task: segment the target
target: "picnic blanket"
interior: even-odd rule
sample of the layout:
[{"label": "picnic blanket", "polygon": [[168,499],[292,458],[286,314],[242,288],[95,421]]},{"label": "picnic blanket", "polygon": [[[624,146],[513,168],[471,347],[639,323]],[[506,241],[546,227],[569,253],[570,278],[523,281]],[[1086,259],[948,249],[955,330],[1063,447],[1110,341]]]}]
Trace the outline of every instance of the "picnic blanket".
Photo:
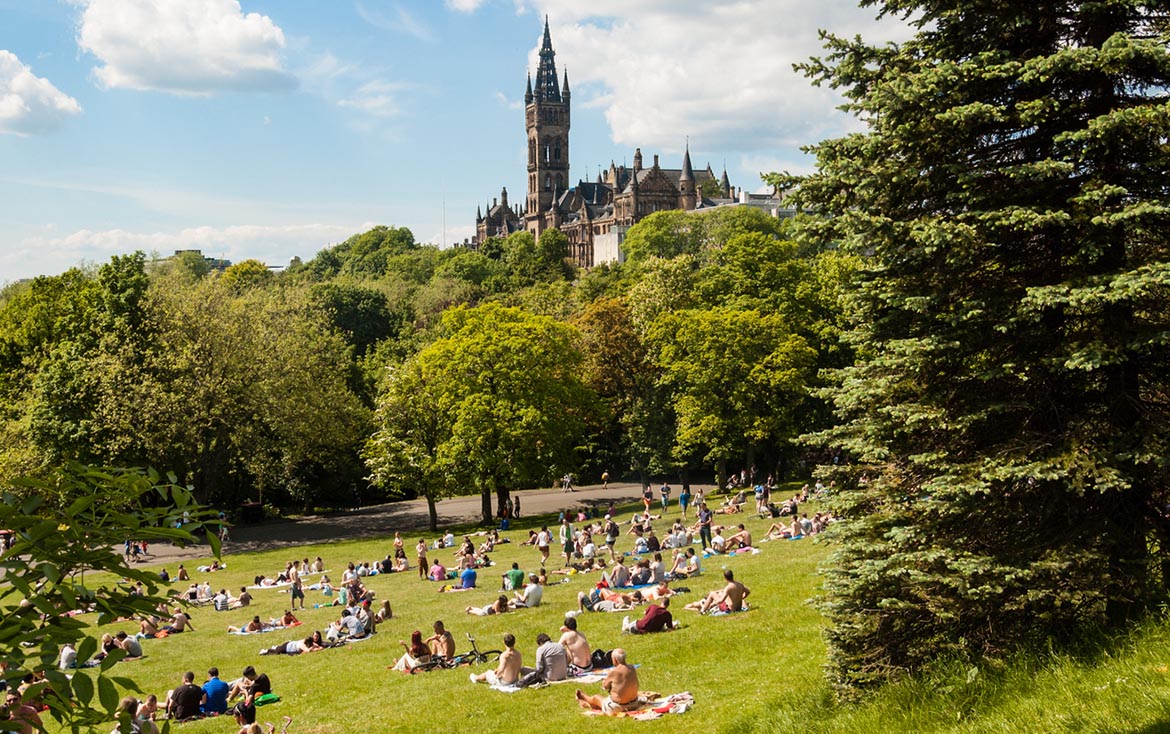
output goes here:
[{"label": "picnic blanket", "polygon": [[583,714],[593,716],[604,716],[627,717],[642,721],[655,720],[667,714],[681,714],[689,710],[694,704],[693,695],[688,692],[683,692],[666,696],[652,692],[643,692],[639,698],[640,706],[635,709],[610,714],[600,711],[589,709],[582,709]]},{"label": "picnic blanket", "polygon": [[270,589],[286,587],[293,585],[291,582],[283,582],[270,585],[252,585],[247,587],[248,589],[252,589],[256,590],[261,589]]}]

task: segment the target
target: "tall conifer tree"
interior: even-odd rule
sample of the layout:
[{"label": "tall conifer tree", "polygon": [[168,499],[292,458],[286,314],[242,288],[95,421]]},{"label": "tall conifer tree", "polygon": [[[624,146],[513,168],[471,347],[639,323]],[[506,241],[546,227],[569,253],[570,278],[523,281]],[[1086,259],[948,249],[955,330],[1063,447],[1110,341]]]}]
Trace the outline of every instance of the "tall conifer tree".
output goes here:
[{"label": "tall conifer tree", "polygon": [[1045,1],[977,0],[868,0],[861,4],[910,19],[918,32],[907,42],[883,47],[826,35],[828,54],[804,67],[813,80],[841,89],[866,131],[817,145],[818,172],[799,181],[799,200],[819,215],[804,222],[804,234],[866,255],[852,304],[861,361],[840,373],[834,396],[842,424],[817,440],[842,449],[858,482],[845,484],[834,500],[844,517],[823,605],[829,619],[830,675],[843,689],[863,688],[950,654],[980,657],[1096,625],[1124,623],[1164,596],[1169,578],[1159,564],[1170,552],[1166,507],[1170,322],[1170,63],[1167,4],[1150,0]]}]

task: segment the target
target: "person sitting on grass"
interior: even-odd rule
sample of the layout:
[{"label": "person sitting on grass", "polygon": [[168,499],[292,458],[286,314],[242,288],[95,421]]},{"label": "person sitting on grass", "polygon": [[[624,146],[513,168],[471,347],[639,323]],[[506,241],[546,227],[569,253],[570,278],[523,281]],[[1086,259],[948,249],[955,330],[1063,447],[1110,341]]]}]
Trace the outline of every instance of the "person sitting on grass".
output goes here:
[{"label": "person sitting on grass", "polygon": [[624,649],[619,648],[612,651],[611,655],[613,666],[602,683],[602,688],[610,694],[606,698],[585,695],[579,688],[575,691],[580,707],[604,712],[610,715],[615,715],[623,712],[637,709],[641,704],[639,697],[639,684],[636,670],[626,663],[626,653]]},{"label": "person sitting on grass", "polygon": [[400,644],[404,649],[404,653],[391,669],[409,674],[417,668],[431,661],[432,655],[431,651],[423,641],[421,631],[417,630],[412,632],[409,645],[404,641],[400,640]]},{"label": "person sitting on grass", "polygon": [[379,609],[375,612],[374,617],[375,624],[383,623],[393,618],[393,612],[389,600],[383,600],[383,601]]},{"label": "person sitting on grass", "polygon": [[469,590],[475,588],[477,579],[477,572],[473,566],[465,566],[459,575],[460,581],[459,585],[448,586],[445,585],[440,588],[440,592],[456,592]]},{"label": "person sitting on grass", "polygon": [[513,562],[510,570],[501,575],[504,579],[503,588],[506,591],[518,591],[524,585],[525,573],[517,567],[519,563]]},{"label": "person sitting on grass", "polygon": [[465,610],[467,614],[472,614],[478,616],[485,616],[497,614],[502,614],[508,611],[510,608],[508,600],[505,595],[500,595],[494,602],[484,607],[467,606]]},{"label": "person sitting on grass", "polygon": [[444,623],[440,620],[436,620],[433,625],[434,634],[426,639],[423,643],[427,644],[431,652],[432,657],[436,657],[449,659],[453,657],[455,653],[455,642],[451,633],[445,629]]},{"label": "person sitting on grass", "polygon": [[437,558],[430,568],[428,574],[429,581],[444,582],[447,578],[447,570]]},{"label": "person sitting on grass", "polygon": [[750,594],[750,589],[734,579],[732,569],[728,569],[723,572],[727,584],[723,589],[710,592],[704,599],[686,605],[685,609],[697,611],[701,614],[705,614],[711,611],[717,611],[727,613],[741,611],[744,607],[744,601]]},{"label": "person sitting on grass", "polygon": [[241,678],[236,684],[233,690],[243,690],[244,699],[233,707],[232,711],[238,725],[254,724],[256,716],[256,703],[257,699],[272,692],[271,682],[267,674],[258,674],[253,666],[248,665],[244,670]]},{"label": "person sitting on grass", "polygon": [[724,546],[725,550],[729,552],[743,548],[750,548],[752,545],[752,536],[750,531],[745,528],[744,524],[740,523],[738,527],[737,531],[726,539]]},{"label": "person sitting on grass", "polygon": [[161,629],[169,634],[178,634],[184,632],[188,629],[194,631],[193,623],[191,624],[190,619],[180,607],[176,607],[170,623]]},{"label": "person sitting on grass", "polygon": [[536,607],[540,605],[543,594],[543,586],[540,584],[539,579],[535,574],[529,574],[529,583],[523,590],[514,594],[515,598],[508,604],[514,609],[532,607]]},{"label": "person sitting on grass", "polygon": [[522,665],[522,657],[520,652],[515,649],[515,636],[511,633],[504,633],[503,638],[505,650],[500,656],[497,667],[494,671],[489,670],[481,674],[469,674],[470,681],[474,683],[486,683],[490,685],[513,686],[518,682]]},{"label": "person sitting on grass", "polygon": [[227,697],[230,689],[229,685],[219,678],[219,672],[217,667],[211,667],[208,671],[208,680],[201,686],[204,694],[203,712],[208,715],[217,715],[227,713]]},{"label": "person sitting on grass", "polygon": [[569,658],[570,672],[575,675],[592,669],[592,651],[585,635],[577,630],[577,621],[575,617],[566,617],[560,629],[562,634],[558,642],[565,650]]},{"label": "person sitting on grass", "polygon": [[168,692],[165,701],[165,710],[170,718],[181,722],[195,719],[201,717],[201,709],[206,700],[206,695],[201,687],[194,684],[194,672],[188,671],[182,675],[182,685]]},{"label": "person sitting on grass", "polygon": [[673,618],[669,610],[670,598],[662,598],[658,603],[653,603],[648,606],[642,618],[631,623],[629,616],[624,618],[622,628],[623,633],[640,634],[673,630]]}]

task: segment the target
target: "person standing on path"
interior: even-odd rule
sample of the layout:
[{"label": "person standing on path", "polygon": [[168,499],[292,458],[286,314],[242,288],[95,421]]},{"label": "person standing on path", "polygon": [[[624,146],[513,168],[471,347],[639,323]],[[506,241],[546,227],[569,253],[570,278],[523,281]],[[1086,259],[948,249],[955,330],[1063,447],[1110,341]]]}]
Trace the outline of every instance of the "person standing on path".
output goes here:
[{"label": "person standing on path", "polygon": [[682,488],[678,499],[682,517],[684,521],[687,519],[687,508],[691,499],[690,489],[684,484]]},{"label": "person standing on path", "polygon": [[668,511],[668,507],[672,490],[672,489],[668,483],[665,480],[659,491],[661,499],[663,512],[664,514]]}]

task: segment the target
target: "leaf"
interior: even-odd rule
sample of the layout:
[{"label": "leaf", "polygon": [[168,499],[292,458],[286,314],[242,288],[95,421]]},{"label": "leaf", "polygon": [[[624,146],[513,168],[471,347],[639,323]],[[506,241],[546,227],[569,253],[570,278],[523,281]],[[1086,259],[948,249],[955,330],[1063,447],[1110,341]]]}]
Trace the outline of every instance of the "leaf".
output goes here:
[{"label": "leaf", "polygon": [[71,681],[72,689],[76,698],[84,705],[88,706],[93,699],[94,693],[94,684],[92,679],[85,673],[79,672],[75,673]]},{"label": "leaf", "polygon": [[101,676],[97,680],[99,697],[101,704],[107,712],[112,714],[117,707],[119,702],[119,697],[118,692],[113,683],[107,677]]}]

